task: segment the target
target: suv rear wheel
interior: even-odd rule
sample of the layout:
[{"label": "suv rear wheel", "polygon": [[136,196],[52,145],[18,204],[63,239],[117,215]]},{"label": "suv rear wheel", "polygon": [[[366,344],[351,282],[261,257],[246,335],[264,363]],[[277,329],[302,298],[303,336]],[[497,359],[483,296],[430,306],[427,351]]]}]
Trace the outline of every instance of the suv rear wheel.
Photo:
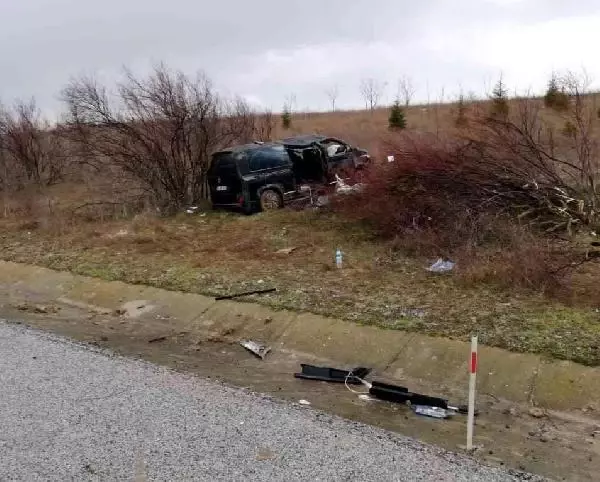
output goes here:
[{"label": "suv rear wheel", "polygon": [[283,200],[280,194],[276,191],[271,189],[267,189],[261,193],[260,198],[260,206],[262,211],[267,211],[272,210],[279,209],[283,207]]}]

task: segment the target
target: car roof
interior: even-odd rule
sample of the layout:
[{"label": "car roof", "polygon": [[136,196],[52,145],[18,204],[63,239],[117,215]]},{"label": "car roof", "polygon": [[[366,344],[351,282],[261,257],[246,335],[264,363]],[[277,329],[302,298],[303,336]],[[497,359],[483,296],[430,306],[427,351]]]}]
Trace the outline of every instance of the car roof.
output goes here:
[{"label": "car roof", "polygon": [[281,143],[273,142],[266,143],[255,143],[236,145],[216,152],[213,154],[223,154],[230,153],[245,152],[271,146],[281,146]]},{"label": "car roof", "polygon": [[281,141],[284,145],[292,147],[304,147],[309,146],[315,143],[319,143],[329,138],[321,135],[312,134],[307,135],[302,135],[285,138]]},{"label": "car roof", "polygon": [[214,153],[213,155],[229,153],[246,152],[258,149],[264,147],[272,146],[272,147],[284,145],[285,147],[294,148],[303,148],[329,140],[335,140],[335,138],[316,134],[307,134],[305,135],[301,135],[288,137],[281,140],[262,143],[254,143],[232,146]]}]

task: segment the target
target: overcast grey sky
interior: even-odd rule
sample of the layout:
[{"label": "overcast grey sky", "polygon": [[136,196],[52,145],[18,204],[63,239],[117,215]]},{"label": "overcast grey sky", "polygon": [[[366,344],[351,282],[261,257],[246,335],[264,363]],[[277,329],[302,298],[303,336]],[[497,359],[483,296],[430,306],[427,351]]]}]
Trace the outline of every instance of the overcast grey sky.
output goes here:
[{"label": "overcast grey sky", "polygon": [[159,60],[191,74],[203,69],[222,92],[242,95],[256,105],[279,110],[290,93],[296,94],[297,108],[324,109],[329,106],[325,90],[335,84],[339,85],[339,107],[359,107],[363,104],[358,87],[362,78],[371,77],[388,83],[384,100],[391,101],[396,94],[398,77],[405,75],[412,77],[419,99],[438,98],[443,87],[446,99],[456,95],[460,88],[480,94],[502,74],[512,90],[542,89],[552,69],[580,69],[583,65],[595,80],[600,82],[600,0],[369,0],[102,0],[0,0],[0,99],[9,103],[13,98],[34,96],[47,112],[56,112],[60,105],[56,95],[71,76],[90,72],[109,82],[116,78],[124,64],[141,73]]}]

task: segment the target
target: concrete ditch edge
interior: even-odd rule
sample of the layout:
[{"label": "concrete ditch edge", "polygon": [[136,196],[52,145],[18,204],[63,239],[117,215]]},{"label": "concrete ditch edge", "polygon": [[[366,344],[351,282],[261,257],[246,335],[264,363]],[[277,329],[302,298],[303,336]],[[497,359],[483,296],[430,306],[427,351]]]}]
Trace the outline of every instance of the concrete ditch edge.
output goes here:
[{"label": "concrete ditch edge", "polygon": [[[373,367],[380,376],[398,381],[407,378],[418,381],[422,387],[438,387],[441,391],[460,396],[466,393],[469,344],[464,342],[372,327],[306,313],[278,310],[247,302],[219,301],[198,294],[175,292],[145,286],[106,281],[28,265],[0,261],[0,283],[15,299],[26,293],[43,302],[71,303],[104,313],[120,310],[126,314],[170,330],[171,320],[176,320],[191,331],[206,336],[219,336],[230,339],[249,338],[270,344],[274,349],[291,350],[334,361],[340,365]],[[518,403],[528,403],[552,410],[577,410],[598,407],[600,400],[600,368],[582,366],[573,362],[544,359],[538,355],[514,353],[482,345],[480,349],[480,364],[478,376],[478,391],[489,396]]]}]

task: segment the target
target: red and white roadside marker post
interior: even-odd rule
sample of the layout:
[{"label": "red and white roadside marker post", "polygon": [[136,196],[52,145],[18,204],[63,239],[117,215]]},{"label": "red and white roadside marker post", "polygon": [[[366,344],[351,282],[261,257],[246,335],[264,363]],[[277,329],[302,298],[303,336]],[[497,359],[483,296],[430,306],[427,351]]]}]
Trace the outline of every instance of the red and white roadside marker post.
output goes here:
[{"label": "red and white roadside marker post", "polygon": [[477,349],[477,336],[472,336],[471,341],[471,348],[469,366],[469,370],[470,374],[469,383],[468,409],[467,428],[467,442],[466,447],[468,451],[473,450],[473,436],[474,426],[475,404],[476,380],[477,364],[478,360]]}]

